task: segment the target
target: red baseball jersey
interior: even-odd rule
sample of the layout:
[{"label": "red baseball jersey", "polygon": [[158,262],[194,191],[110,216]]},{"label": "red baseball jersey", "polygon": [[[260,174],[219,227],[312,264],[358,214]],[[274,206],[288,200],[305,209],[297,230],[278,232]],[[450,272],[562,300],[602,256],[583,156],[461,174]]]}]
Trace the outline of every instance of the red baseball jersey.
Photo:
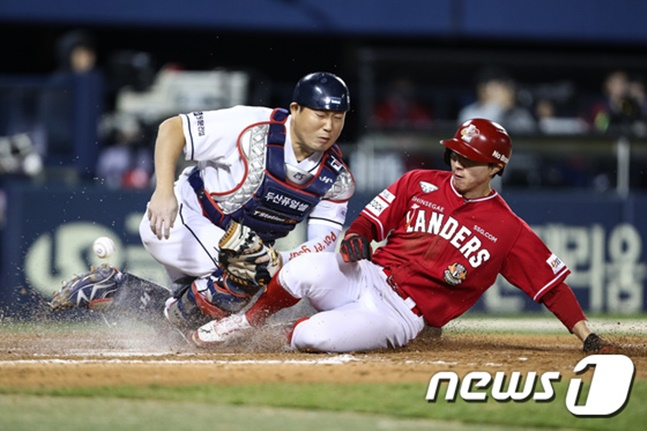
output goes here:
[{"label": "red baseball jersey", "polygon": [[496,191],[485,197],[474,199],[465,199],[453,188],[451,171],[415,170],[407,173],[377,196],[364,208],[359,217],[366,217],[373,225],[377,237],[371,240],[382,241],[388,237],[388,241],[376,250],[372,260],[390,271],[396,284],[414,299],[429,325],[440,327],[469,309],[495,281],[499,273],[537,302],[548,291],[562,282],[570,272],[566,265],[554,255],[526,223],[515,214]]}]

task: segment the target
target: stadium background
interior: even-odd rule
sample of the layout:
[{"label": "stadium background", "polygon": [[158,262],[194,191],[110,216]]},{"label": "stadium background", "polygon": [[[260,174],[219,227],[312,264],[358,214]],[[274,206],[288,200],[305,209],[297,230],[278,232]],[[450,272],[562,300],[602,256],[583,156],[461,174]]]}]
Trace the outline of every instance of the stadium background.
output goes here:
[{"label": "stadium background", "polygon": [[[137,117],[143,127],[138,131],[150,149],[157,124],[166,115],[239,103],[286,106],[296,79],[312,70],[330,70],[345,78],[351,90],[353,107],[340,144],[361,186],[351,205],[350,220],[367,200],[405,169],[418,166],[442,167],[437,140],[454,132],[458,107],[474,98],[474,74],[483,66],[503,66],[518,80],[527,102],[546,95],[563,104],[562,119],[577,120],[581,108],[599,97],[607,73],[618,68],[647,76],[646,4],[632,0],[522,2],[513,0],[412,0],[398,1],[231,0],[182,2],[138,0],[104,2],[3,0],[0,5],[0,202],[2,208],[0,302],[0,429],[221,429],[507,429],[638,429],[645,421],[645,347],[647,203],[647,139],[640,128],[589,132],[513,134],[514,150],[511,166],[498,186],[509,203],[573,269],[569,282],[598,330],[626,348],[637,368],[631,401],[620,415],[606,419],[572,417],[564,408],[564,392],[574,365],[582,359],[581,346],[558,322],[501,280],[469,314],[448,326],[440,339],[425,334],[405,349],[394,351],[325,356],[286,352],[275,346],[276,334],[259,331],[247,345],[206,352],[167,344],[154,329],[124,322],[106,325],[100,316],[71,312],[58,319],[41,306],[62,281],[96,263],[90,248],[96,236],[111,235],[118,247],[111,264],[163,282],[161,270],[141,247],[136,230],[151,189],[135,182],[116,186],[95,172],[95,163],[106,143],[101,128],[116,113]],[[437,371],[449,369],[462,373],[478,370],[535,372],[560,371],[564,379],[552,403],[425,403],[428,379]],[[416,81],[419,97],[434,110],[433,123],[418,129],[381,127],[371,121],[371,108],[386,91],[389,81],[404,75]],[[93,33],[105,92],[91,79],[60,77],[57,70],[57,42],[76,28]],[[38,101],[54,94],[62,103],[53,110],[70,139],[43,149],[42,141],[55,131],[43,127]],[[160,98],[155,84],[165,66],[174,97]],[[578,175],[564,175],[570,162],[585,169]]]},{"label": "stadium background", "polygon": [[[340,143],[359,184],[359,192],[352,202],[350,218],[380,189],[411,167],[443,167],[437,140],[454,132],[458,108],[474,97],[474,75],[484,66],[504,67],[516,80],[527,100],[548,96],[561,105],[563,120],[579,120],[586,105],[601,96],[604,76],[617,68],[647,76],[647,29],[641,24],[647,9],[640,1],[600,1],[595,8],[583,1],[548,1],[537,3],[506,1],[406,1],[399,3],[365,1],[320,3],[313,1],[196,1],[181,6],[169,1],[137,1],[90,4],[68,0],[23,2],[8,0],[0,4],[0,110],[0,137],[27,136],[42,161],[42,169],[2,165],[3,210],[0,303],[8,314],[27,313],[33,302],[48,296],[62,280],[96,262],[88,248],[98,234],[111,235],[120,246],[114,264],[162,282],[163,274],[140,247],[135,227],[151,191],[149,187],[113,187],[95,172],[96,160],[106,143],[98,128],[109,115],[122,114],[138,119],[145,145],[152,148],[156,126],[165,117],[180,112],[221,107],[239,103],[287,106],[295,80],[313,70],[331,70],[348,81],[354,105]],[[570,281],[587,312],[637,313],[645,311],[646,271],[644,246],[647,230],[641,215],[647,213],[647,155],[644,129],[623,129],[601,132],[513,134],[514,158],[499,187],[515,211],[527,220],[574,271]],[[371,120],[371,110],[384,94],[390,81],[405,76],[415,82],[417,97],[432,110],[432,122],[423,128],[382,127]],[[83,28],[94,36],[100,80],[57,80],[57,43],[67,32]],[[70,104],[56,123],[68,128],[68,141],[38,148],[38,137],[50,133],[36,108],[40,96],[54,93]],[[491,312],[539,311],[526,297],[500,281],[475,308]],[[163,70],[188,75],[184,81],[177,80],[174,99],[151,99]],[[3,152],[5,159],[19,159],[22,153],[15,149]],[[570,165],[584,166],[583,171],[569,176]]]}]

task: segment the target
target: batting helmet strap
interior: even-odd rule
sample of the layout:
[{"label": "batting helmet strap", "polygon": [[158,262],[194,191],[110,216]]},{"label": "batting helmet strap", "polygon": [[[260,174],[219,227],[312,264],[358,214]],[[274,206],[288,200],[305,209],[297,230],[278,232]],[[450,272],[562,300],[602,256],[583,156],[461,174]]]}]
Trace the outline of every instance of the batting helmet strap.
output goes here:
[{"label": "batting helmet strap", "polygon": [[300,79],[294,88],[293,97],[293,101],[300,105],[319,110],[336,111],[347,112],[350,108],[350,100],[349,91],[343,80],[334,74],[327,72],[316,72],[307,75]]}]

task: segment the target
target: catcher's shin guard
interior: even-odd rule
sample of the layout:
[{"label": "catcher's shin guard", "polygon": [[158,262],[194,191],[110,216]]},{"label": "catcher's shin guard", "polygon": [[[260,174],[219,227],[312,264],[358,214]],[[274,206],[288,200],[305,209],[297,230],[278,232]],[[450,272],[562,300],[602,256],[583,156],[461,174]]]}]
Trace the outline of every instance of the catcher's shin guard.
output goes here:
[{"label": "catcher's shin guard", "polygon": [[175,293],[173,297],[167,299],[164,309],[164,315],[169,322],[184,333],[184,331],[192,330],[208,322],[212,318],[202,312],[196,303],[195,294],[192,288],[192,283],[184,286]]},{"label": "catcher's shin guard", "polygon": [[183,289],[177,292],[173,299],[167,300],[165,308],[165,314],[168,320],[177,327],[184,329],[194,329],[214,319],[220,319],[242,310],[256,293],[260,287],[237,283],[219,270],[210,277],[198,279]]},{"label": "catcher's shin guard", "polygon": [[161,318],[165,302],[173,293],[165,287],[153,282],[128,273],[122,273],[120,284],[122,287],[115,293],[110,311],[118,313],[124,313],[145,321],[149,320],[154,321]]}]

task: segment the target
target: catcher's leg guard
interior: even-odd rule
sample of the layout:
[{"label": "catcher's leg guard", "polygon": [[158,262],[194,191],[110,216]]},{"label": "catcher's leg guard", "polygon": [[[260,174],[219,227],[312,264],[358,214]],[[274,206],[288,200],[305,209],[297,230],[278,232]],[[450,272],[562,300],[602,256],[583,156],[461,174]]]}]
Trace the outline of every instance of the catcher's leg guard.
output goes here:
[{"label": "catcher's leg guard", "polygon": [[109,312],[124,313],[144,321],[155,321],[161,318],[165,302],[173,293],[165,287],[153,282],[128,273],[122,273],[120,284],[121,288],[117,289],[115,294]]},{"label": "catcher's leg guard", "polygon": [[170,322],[181,329],[195,329],[211,320],[224,318],[243,309],[249,302],[260,287],[256,286],[239,285],[222,275],[222,271],[218,270],[211,277],[197,279],[176,293],[173,298],[168,300],[165,307],[165,315]]},{"label": "catcher's leg guard", "polygon": [[195,294],[192,288],[192,283],[184,286],[175,293],[174,296],[168,299],[165,304],[164,313],[167,320],[176,327],[183,331],[192,330],[208,322],[211,318],[202,312],[196,303]]}]

